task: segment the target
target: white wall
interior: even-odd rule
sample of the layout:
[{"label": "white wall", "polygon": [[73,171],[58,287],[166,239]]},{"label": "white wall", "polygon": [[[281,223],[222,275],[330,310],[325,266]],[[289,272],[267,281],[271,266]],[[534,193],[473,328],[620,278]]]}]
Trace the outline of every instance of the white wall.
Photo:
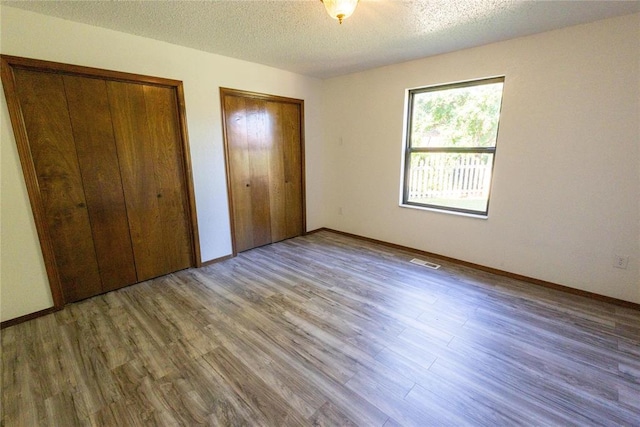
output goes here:
[{"label": "white wall", "polygon": [[[436,253],[495,268],[633,302],[640,303],[640,278],[638,264],[640,253],[640,14],[569,28],[326,80],[324,94],[325,143],[336,169],[328,178],[328,227]],[[405,89],[497,75],[506,75],[491,201],[488,220],[398,207]],[[626,271],[611,267],[614,253],[631,256]]]},{"label": "white wall", "polygon": [[[219,87],[227,87],[304,99],[306,120],[307,228],[314,229],[324,225],[322,205],[324,165],[320,123],[317,119],[321,114],[322,81],[280,70],[148,39],[1,6],[0,50],[4,54],[21,56],[181,80],[184,84],[202,258],[204,262],[230,254],[231,249],[222,139]],[[51,307],[52,300],[16,149],[3,93],[0,100],[1,150],[1,232],[0,317],[3,321]]]},{"label": "white wall", "polygon": [[[322,81],[271,68],[130,35],[0,6],[0,49],[1,53],[176,79],[184,81],[202,255],[204,262],[231,252],[218,90],[222,86],[305,99],[306,127],[307,229],[325,226],[412,247],[625,300],[640,303],[640,39],[640,15],[612,19]],[[489,220],[482,220],[398,207],[405,88],[502,74],[507,75]],[[3,94],[0,94],[0,317],[2,321],[51,307],[52,301]],[[614,269],[611,265],[614,252],[631,256],[628,270]]]}]

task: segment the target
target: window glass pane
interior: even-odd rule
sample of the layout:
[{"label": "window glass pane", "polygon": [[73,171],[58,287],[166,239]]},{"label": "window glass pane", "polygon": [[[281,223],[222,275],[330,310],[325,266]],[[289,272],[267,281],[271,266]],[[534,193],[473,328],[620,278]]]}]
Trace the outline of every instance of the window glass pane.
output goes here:
[{"label": "window glass pane", "polygon": [[421,204],[485,214],[487,210],[494,153],[412,153],[410,157],[410,166],[407,179],[408,185],[407,202]]},{"label": "window glass pane", "polygon": [[496,143],[503,82],[494,83],[480,83],[468,86],[447,88],[428,89],[413,92],[412,99],[410,147],[494,147]]}]

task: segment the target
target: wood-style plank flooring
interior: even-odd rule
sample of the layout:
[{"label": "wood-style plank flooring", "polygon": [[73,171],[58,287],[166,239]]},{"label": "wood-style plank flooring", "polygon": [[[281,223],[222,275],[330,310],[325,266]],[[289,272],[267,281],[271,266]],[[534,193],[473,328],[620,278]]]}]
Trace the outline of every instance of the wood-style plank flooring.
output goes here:
[{"label": "wood-style plank flooring", "polygon": [[449,264],[435,271],[408,262],[415,255],[325,231],[241,253],[238,257],[200,269],[190,269],[69,305],[59,312],[2,330],[2,426],[75,425],[118,426],[152,425],[347,426],[580,425],[640,425],[640,312]]}]

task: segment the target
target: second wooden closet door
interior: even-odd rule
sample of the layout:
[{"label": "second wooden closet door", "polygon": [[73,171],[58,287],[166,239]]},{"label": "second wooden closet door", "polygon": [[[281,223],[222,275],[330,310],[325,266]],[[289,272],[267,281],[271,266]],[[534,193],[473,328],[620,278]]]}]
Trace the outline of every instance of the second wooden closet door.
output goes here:
[{"label": "second wooden closet door", "polygon": [[300,235],[303,231],[302,147],[302,118],[301,103],[270,100],[222,92],[225,120],[225,130],[234,227],[235,251],[239,252]]}]

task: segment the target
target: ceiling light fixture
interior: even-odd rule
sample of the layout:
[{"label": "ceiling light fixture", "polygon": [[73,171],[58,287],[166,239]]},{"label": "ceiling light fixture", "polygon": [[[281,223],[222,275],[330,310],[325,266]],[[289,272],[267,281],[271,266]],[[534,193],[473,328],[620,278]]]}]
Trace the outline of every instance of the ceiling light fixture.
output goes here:
[{"label": "ceiling light fixture", "polygon": [[352,15],[357,5],[359,0],[320,0],[324,5],[326,9],[328,14],[333,18],[338,20],[341,25],[342,21]]}]

